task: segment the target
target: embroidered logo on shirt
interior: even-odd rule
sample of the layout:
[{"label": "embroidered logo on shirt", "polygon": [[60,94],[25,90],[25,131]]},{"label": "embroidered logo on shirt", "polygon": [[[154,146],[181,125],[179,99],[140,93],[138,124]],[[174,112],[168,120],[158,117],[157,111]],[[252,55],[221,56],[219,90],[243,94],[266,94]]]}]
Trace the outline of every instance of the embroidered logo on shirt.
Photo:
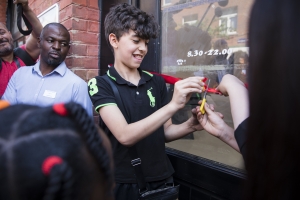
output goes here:
[{"label": "embroidered logo on shirt", "polygon": [[53,98],[53,100],[56,96],[56,92],[55,91],[45,90],[43,95],[44,97]]},{"label": "embroidered logo on shirt", "polygon": [[154,98],[150,90],[154,88],[151,87],[148,91],[147,89],[147,94],[150,100],[150,106],[153,107],[155,106],[155,96]]}]

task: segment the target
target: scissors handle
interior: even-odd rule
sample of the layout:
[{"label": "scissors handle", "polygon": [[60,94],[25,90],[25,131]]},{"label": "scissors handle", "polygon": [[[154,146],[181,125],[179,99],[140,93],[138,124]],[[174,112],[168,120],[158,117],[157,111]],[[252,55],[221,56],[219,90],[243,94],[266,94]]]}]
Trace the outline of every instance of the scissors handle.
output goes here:
[{"label": "scissors handle", "polygon": [[200,110],[201,114],[205,114],[205,111],[204,106],[206,102],[206,98],[205,97],[202,101],[202,102],[200,106]]}]

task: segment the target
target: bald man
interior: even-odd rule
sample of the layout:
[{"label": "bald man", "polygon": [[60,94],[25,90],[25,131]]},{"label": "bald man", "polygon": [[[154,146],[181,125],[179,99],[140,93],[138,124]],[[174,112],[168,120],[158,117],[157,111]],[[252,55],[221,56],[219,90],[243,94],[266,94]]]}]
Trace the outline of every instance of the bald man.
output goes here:
[{"label": "bald man", "polygon": [[70,35],[67,29],[59,23],[50,23],[44,27],[38,40],[38,47],[40,55],[40,59],[35,65],[21,68],[14,73],[9,82],[2,99],[9,101],[12,104],[29,104],[41,106],[48,106],[57,103],[66,103],[72,101],[81,104],[92,117],[92,104],[88,92],[87,83],[80,78],[67,68],[66,64],[64,61],[70,48]]}]

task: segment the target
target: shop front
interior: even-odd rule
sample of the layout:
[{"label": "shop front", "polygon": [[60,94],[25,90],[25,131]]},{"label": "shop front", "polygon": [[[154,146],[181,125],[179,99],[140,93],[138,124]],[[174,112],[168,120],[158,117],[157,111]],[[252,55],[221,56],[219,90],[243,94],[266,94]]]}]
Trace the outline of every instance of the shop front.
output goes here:
[{"label": "shop front", "polygon": [[[211,80],[209,87],[217,87],[225,73],[234,75],[247,84],[247,72],[249,52],[248,43],[248,21],[253,0],[136,0],[115,0],[113,1],[101,1],[101,18],[103,19],[111,6],[120,3],[127,3],[132,4],[153,15],[160,22],[161,30],[160,38],[149,41],[149,52],[142,64],[143,69],[156,72],[178,78],[185,78],[191,76],[204,76]],[[204,131],[196,131],[179,140],[167,144],[167,153],[176,171],[174,175],[175,179],[181,186],[179,199],[241,199],[242,190],[246,175],[243,159],[240,153],[236,151],[215,137]],[[215,105],[215,110],[223,113],[226,123],[233,127],[229,101],[228,97],[210,93],[207,98],[207,102]],[[186,120],[191,114],[191,109],[197,105],[202,95],[193,95],[185,107],[173,116],[173,123],[180,123]],[[101,34],[100,61],[100,74],[106,73],[107,67],[113,60],[113,54],[108,54],[109,50],[104,39],[104,34]],[[173,84],[167,84],[170,99],[173,91]]]},{"label": "shop front", "polygon": [[[249,52],[248,45],[248,22],[251,8],[254,0],[108,0],[89,0],[86,6],[73,4],[63,7],[65,0],[59,0],[57,6],[50,5],[46,7],[59,10],[54,12],[59,13],[53,21],[58,21],[69,27],[75,46],[68,58],[71,69],[86,81],[97,74],[103,75],[113,62],[113,55],[105,41],[103,23],[105,16],[113,5],[120,3],[128,3],[134,5],[151,14],[159,21],[161,29],[160,37],[149,41],[149,51],[141,66],[142,69],[163,74],[182,79],[191,76],[204,76],[211,80],[209,87],[217,87],[222,78],[226,74],[232,74],[247,84],[247,72]],[[240,153],[236,151],[215,137],[204,131],[197,131],[188,135],[181,139],[166,144],[166,150],[175,170],[174,176],[176,183],[180,184],[180,199],[184,200],[197,199],[229,199],[236,200],[241,199],[242,187],[246,178],[243,159]],[[208,94],[207,102],[215,105],[215,110],[222,113],[226,122],[233,127],[228,97],[215,94]],[[198,105],[201,95],[195,94],[181,111],[175,114],[172,119],[174,123],[180,123],[186,120],[191,114],[191,109]],[[23,44],[25,39],[14,34],[16,46]],[[171,99],[173,91],[173,85],[168,83],[167,87]],[[90,37],[80,37],[76,35],[83,32]],[[99,16],[92,16],[87,13],[98,12]],[[14,22],[12,13],[7,22]],[[11,23],[7,23],[11,30],[16,30]],[[86,26],[78,26],[79,22],[86,22]],[[97,30],[93,29],[93,24],[97,25]],[[12,10],[12,3],[7,6]],[[17,30],[12,32],[17,35]],[[87,10],[84,15],[83,9]]]}]

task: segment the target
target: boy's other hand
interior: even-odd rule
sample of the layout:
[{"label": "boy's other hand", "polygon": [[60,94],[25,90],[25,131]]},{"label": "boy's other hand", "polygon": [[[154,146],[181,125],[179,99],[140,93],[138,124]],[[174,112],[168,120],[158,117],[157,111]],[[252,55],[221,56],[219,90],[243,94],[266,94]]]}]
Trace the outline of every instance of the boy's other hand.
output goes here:
[{"label": "boy's other hand", "polygon": [[202,92],[202,88],[204,85],[204,84],[201,80],[204,78],[202,77],[190,77],[176,82],[174,86],[174,91],[172,99],[170,103],[174,105],[177,108],[175,109],[180,109],[184,107],[185,105],[189,100],[193,92],[194,93],[200,93]]}]

